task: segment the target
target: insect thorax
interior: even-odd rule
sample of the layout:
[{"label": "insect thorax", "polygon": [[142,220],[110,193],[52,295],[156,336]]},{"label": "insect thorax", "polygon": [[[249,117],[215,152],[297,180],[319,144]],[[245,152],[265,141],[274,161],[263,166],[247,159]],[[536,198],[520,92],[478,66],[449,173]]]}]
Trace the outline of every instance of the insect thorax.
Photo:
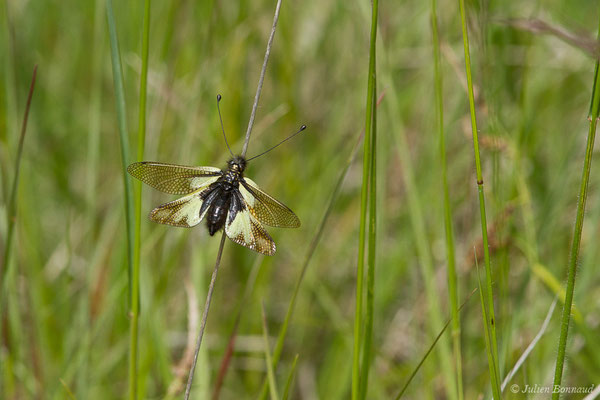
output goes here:
[{"label": "insect thorax", "polygon": [[243,172],[246,166],[246,161],[243,157],[239,156],[234,156],[228,163],[228,169],[224,172],[223,176],[222,181],[227,183],[237,188],[239,184],[239,179],[243,176]]},{"label": "insect thorax", "polygon": [[222,177],[222,181],[226,189],[229,186],[236,188],[239,186],[239,181],[242,176],[242,173],[238,171],[234,170],[226,170]]}]

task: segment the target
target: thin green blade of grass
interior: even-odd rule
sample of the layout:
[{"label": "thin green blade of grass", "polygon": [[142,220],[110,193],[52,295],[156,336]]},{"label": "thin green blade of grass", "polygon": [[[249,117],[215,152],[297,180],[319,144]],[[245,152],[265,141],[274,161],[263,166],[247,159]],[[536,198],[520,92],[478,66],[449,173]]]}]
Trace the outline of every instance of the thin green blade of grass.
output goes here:
[{"label": "thin green blade of grass", "polygon": [[365,135],[363,167],[363,182],[361,192],[361,204],[359,233],[357,270],[356,279],[355,310],[353,334],[354,339],[353,344],[352,381],[352,400],[358,400],[360,388],[360,360],[362,341],[362,336],[361,332],[363,319],[362,313],[364,270],[365,246],[366,236],[367,214],[368,190],[367,184],[368,180],[368,170],[369,162],[368,157],[370,153],[370,128]]},{"label": "thin green blade of grass", "polygon": [[[396,145],[398,152],[402,177],[406,190],[407,203],[412,233],[415,238],[417,257],[420,263],[428,306],[428,311],[427,315],[430,333],[433,338],[441,329],[443,325],[443,319],[439,297],[439,291],[436,287],[435,282],[434,264],[432,259],[426,227],[426,223],[421,206],[422,202],[419,195],[420,189],[416,182],[409,144],[406,133],[398,112],[401,107],[399,95],[395,85],[392,73],[393,67],[389,64],[390,57],[384,45],[379,48],[384,64],[379,75],[383,86],[388,88],[386,92],[389,98],[387,104],[392,130],[396,134],[392,137],[397,141]],[[448,344],[443,336],[437,349],[440,359],[440,366],[445,383],[447,396],[452,400],[456,399],[455,379],[452,364],[452,358]],[[362,12],[366,16],[366,6]]]},{"label": "thin green blade of grass", "polygon": [[[133,261],[131,280],[131,296],[130,300],[131,308],[130,331],[129,382],[129,399],[134,400],[137,398],[138,364],[138,336],[139,314],[140,307],[139,300],[141,245],[141,218],[142,186],[141,181],[136,180],[134,184],[134,209],[135,215],[134,238]],[[148,73],[149,40],[150,18],[150,0],[145,0],[142,27],[142,65],[140,79],[140,90],[138,124],[137,151],[137,161],[142,161],[144,157],[144,153],[146,130],[147,77]]]},{"label": "thin green blade of grass", "polygon": [[297,363],[299,356],[300,355],[296,354],[293,361],[286,383],[282,400],[287,400],[289,397],[292,386],[294,380],[297,364]]},{"label": "thin green blade of grass", "polygon": [[[588,117],[589,121],[589,127],[587,139],[585,156],[578,200],[576,218],[572,242],[570,251],[565,300],[563,307],[561,319],[561,329],[559,338],[553,387],[561,386],[565,359],[572,304],[573,300],[575,281],[581,241],[591,166],[597,123],[600,111],[600,62],[596,60],[593,85],[592,88],[592,95]],[[552,399],[557,400],[560,396],[560,391],[553,392]],[[598,36],[600,39],[600,26],[599,24]]]},{"label": "thin green blade of grass", "polygon": [[69,399],[74,400],[76,400],[76,398],[65,381],[62,378],[59,380],[67,395]]},{"label": "thin green blade of grass", "polygon": [[37,73],[37,64],[34,68],[26,105],[18,144],[17,153],[15,158],[14,173],[12,181],[7,210],[7,219],[8,225],[5,243],[3,262],[0,272],[0,288],[4,294],[4,277],[7,274],[12,252],[12,243],[14,236],[14,231],[16,220],[16,200],[19,182],[20,169],[27,126],[29,114]]},{"label": "thin green blade of grass", "polygon": [[488,242],[487,221],[485,205],[484,184],[480,156],[477,123],[472,80],[470,54],[468,32],[466,20],[465,1],[459,0],[459,4],[465,61],[465,70],[467,81],[469,105],[473,143],[475,159],[477,184],[480,214],[480,218],[486,275],[487,296],[487,312],[483,311],[487,318],[485,322],[486,326],[489,324],[490,340],[487,350],[490,373],[494,372],[490,377],[494,394],[494,398],[499,399],[500,393],[500,383],[498,359],[498,349],[496,335],[496,320],[494,310],[493,283]]},{"label": "thin green blade of grass", "polygon": [[363,299],[365,248],[367,222],[367,212],[369,197],[370,168],[373,159],[372,138],[372,127],[375,103],[374,98],[375,89],[376,55],[377,22],[378,12],[378,0],[373,0],[371,11],[371,20],[368,77],[367,82],[366,112],[365,121],[365,139],[363,145],[363,162],[361,196],[361,203],[357,267],[354,323],[353,336],[352,381],[352,400],[358,400],[362,394],[361,382],[368,383],[364,381],[365,368],[361,368],[360,361],[361,351],[364,341],[361,331],[363,323],[362,307]]},{"label": "thin green blade of grass", "polygon": [[27,370],[27,375],[32,374],[31,376],[24,376],[25,352],[27,345],[22,339],[24,330],[21,318],[21,308],[27,308],[19,297],[16,289],[18,276],[16,268],[11,268],[17,261],[13,261],[12,250],[17,218],[17,196],[19,185],[21,164],[25,138],[32,98],[35,86],[37,71],[37,64],[33,70],[32,77],[19,137],[11,187],[9,194],[7,209],[7,230],[4,251],[3,263],[0,267],[0,321],[5,321],[4,310],[7,314],[8,331],[5,340],[6,346],[9,350],[7,366],[5,373],[12,387],[14,377],[18,381],[27,379],[30,393],[35,393],[33,373]]},{"label": "thin green blade of grass", "polygon": [[[8,321],[10,336],[12,340],[8,338],[3,339],[8,348],[12,350],[14,354],[9,351],[7,359],[6,365],[1,369],[9,387],[9,392],[11,392],[14,385],[13,374],[17,374],[16,370],[21,362],[21,353],[20,346],[15,339],[21,335],[22,331],[18,307],[18,302],[13,301],[16,297],[13,291],[16,284],[13,284],[16,278],[14,268],[10,268],[12,257],[12,245],[17,217],[17,206],[16,201],[19,184],[20,170],[24,144],[32,98],[35,86],[37,74],[37,64],[33,70],[32,77],[22,123],[15,160],[12,183],[9,195],[7,209],[7,222],[8,224],[4,248],[3,264],[0,267],[0,321],[5,321],[4,310],[6,309],[8,316]],[[5,299],[9,305],[4,305]],[[11,349],[14,343],[16,349]]]},{"label": "thin green blade of grass", "polygon": [[[363,349],[363,358],[361,368],[360,398],[364,399],[367,397],[370,366],[372,355],[372,348],[374,317],[374,309],[376,248],[376,219],[377,211],[376,192],[377,188],[376,181],[376,169],[377,157],[376,146],[377,128],[376,107],[372,108],[372,122],[371,143],[372,155],[370,160],[369,175],[369,216],[368,237],[367,276],[366,311],[365,331]],[[376,84],[376,77],[373,77],[373,102],[376,102],[375,96]]]},{"label": "thin green blade of grass", "polygon": [[106,4],[107,18],[111,51],[111,61],[115,94],[115,102],[117,114],[121,155],[124,192],[126,227],[127,251],[129,282],[129,297],[131,300],[131,281],[133,261],[133,230],[134,224],[133,201],[133,195],[131,183],[127,173],[126,169],[129,164],[129,140],[127,130],[126,115],[126,107],[122,67],[118,38],[112,4],[112,0],[106,0]]},{"label": "thin green blade of grass", "polygon": [[[486,347],[487,358],[493,362],[488,363],[489,371],[492,377],[499,375],[495,369],[497,364],[493,353],[490,348],[491,344],[491,340],[490,327],[488,323],[487,324],[488,318],[487,305],[485,301],[483,293],[481,280],[479,267],[476,255],[475,258],[477,279],[480,297],[481,306],[484,331],[484,336]],[[493,398],[497,399],[501,399],[501,392],[500,387],[496,387],[494,384],[494,379],[491,380],[492,388]]]},{"label": "thin green blade of grass", "polygon": [[[454,316],[451,316],[447,321],[430,346],[415,368],[412,372],[407,381],[394,400],[399,400],[403,395],[414,378],[440,339],[450,324],[454,320]],[[476,287],[467,297],[459,307],[457,308],[458,314],[470,299],[477,289]]]},{"label": "thin green blade of grass", "polygon": [[266,365],[269,383],[270,396],[271,400],[279,400],[279,397],[275,377],[270,348],[268,337],[268,330],[266,320],[266,316],[265,312],[264,303],[261,303],[261,312],[263,332],[263,337]]},{"label": "thin green blade of grass", "polygon": [[[133,277],[134,251],[134,224],[133,195],[131,182],[126,171],[126,169],[129,164],[129,152],[130,148],[126,120],[126,107],[121,59],[118,38],[112,4],[112,0],[107,0],[106,4],[112,67],[118,122],[124,189],[126,225],[127,235],[128,281],[130,311],[134,310],[136,300],[133,299],[134,287]],[[131,360],[137,358],[137,352],[130,346],[129,359],[129,399],[135,399],[137,395],[137,375],[135,371],[137,364]],[[134,316],[132,311],[131,326],[137,325],[137,314]],[[137,332],[133,332],[131,336],[135,335],[137,338]],[[137,294],[137,287],[135,291]]]},{"label": "thin green blade of grass", "polygon": [[444,216],[446,247],[448,291],[452,316],[452,340],[455,366],[457,399],[463,400],[462,363],[462,359],[460,338],[461,336],[460,319],[458,315],[458,292],[453,228],[447,174],[447,161],[445,140],[444,119],[443,84],[443,78],[441,70],[440,43],[438,30],[437,9],[437,0],[431,0],[431,22],[434,62],[434,81],[436,112],[436,121],[439,137],[440,165],[441,163]]}]

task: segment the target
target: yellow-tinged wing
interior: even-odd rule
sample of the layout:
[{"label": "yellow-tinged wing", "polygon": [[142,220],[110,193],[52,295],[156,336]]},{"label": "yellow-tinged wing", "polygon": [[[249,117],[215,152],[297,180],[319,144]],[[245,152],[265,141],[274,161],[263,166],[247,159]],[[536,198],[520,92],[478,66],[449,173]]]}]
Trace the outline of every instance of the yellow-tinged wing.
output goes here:
[{"label": "yellow-tinged wing", "polygon": [[296,228],[301,224],[299,219],[292,210],[260,189],[255,182],[248,178],[242,178],[239,190],[247,207],[251,213],[257,220],[266,225],[275,227]]},{"label": "yellow-tinged wing", "polygon": [[149,217],[154,222],[180,227],[184,227],[189,228],[194,226],[201,222],[209,208],[207,207],[201,212],[203,201],[201,198],[201,191],[199,191],[181,198],[162,205],[154,209],[150,212]]},{"label": "yellow-tinged wing", "polygon": [[276,246],[273,240],[260,223],[246,207],[239,211],[234,215],[228,215],[225,227],[225,232],[230,239],[235,242],[250,249],[265,255],[273,255],[276,251]]},{"label": "yellow-tinged wing", "polygon": [[136,178],[158,190],[166,193],[183,195],[191,193],[209,185],[217,180],[222,174],[220,169],[213,167],[195,167],[152,162],[138,162],[130,165],[127,170],[132,176]]}]

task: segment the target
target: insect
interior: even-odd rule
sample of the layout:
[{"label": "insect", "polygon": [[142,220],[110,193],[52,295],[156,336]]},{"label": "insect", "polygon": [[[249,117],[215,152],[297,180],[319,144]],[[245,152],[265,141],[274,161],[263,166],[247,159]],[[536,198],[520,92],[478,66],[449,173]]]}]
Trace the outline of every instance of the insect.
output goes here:
[{"label": "insect", "polygon": [[[185,195],[178,199],[159,206],[152,210],[149,215],[150,220],[158,223],[181,227],[194,227],[204,219],[211,237],[222,228],[232,241],[262,254],[273,255],[276,250],[276,244],[262,225],[289,228],[298,228],[301,222],[292,210],[260,189],[256,183],[243,175],[248,162],[266,153],[306,129],[304,124],[298,131],[275,146],[257,156],[247,159],[241,156],[234,156],[230,149],[223,129],[226,144],[232,157],[229,161],[226,171],[213,167],[197,167],[151,162],[140,162],[131,164],[127,170],[132,176],[160,191],[171,194]],[[222,98],[217,95],[217,106]],[[219,108],[219,117],[223,126]]]}]

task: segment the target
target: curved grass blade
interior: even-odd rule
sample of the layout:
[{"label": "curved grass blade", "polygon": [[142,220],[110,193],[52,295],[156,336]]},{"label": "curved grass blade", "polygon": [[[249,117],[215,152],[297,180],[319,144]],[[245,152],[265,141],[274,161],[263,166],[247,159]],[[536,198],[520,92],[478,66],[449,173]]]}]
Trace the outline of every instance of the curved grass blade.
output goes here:
[{"label": "curved grass blade", "polygon": [[266,366],[268,375],[270,394],[271,400],[279,400],[278,392],[275,379],[274,371],[268,338],[268,330],[266,322],[266,318],[264,306],[264,303],[261,303],[261,312],[263,332],[264,349],[265,351]]},{"label": "curved grass blade", "polygon": [[29,90],[21,129],[15,161],[14,173],[7,210],[7,220],[8,224],[3,261],[0,272],[0,289],[1,293],[5,293],[4,286],[4,278],[7,274],[11,257],[12,245],[14,234],[14,230],[17,214],[16,199],[18,188],[21,162],[24,144],[24,140],[26,132],[30,108],[37,75],[37,64],[33,70],[32,78]]},{"label": "curved grass blade", "polygon": [[[10,267],[12,258],[12,244],[17,216],[17,206],[16,201],[19,182],[20,168],[29,114],[37,73],[37,65],[35,65],[33,72],[23,119],[15,161],[14,173],[7,208],[7,222],[8,224],[4,249],[3,263],[0,266],[0,322],[5,320],[4,312],[5,308],[8,316],[9,329],[4,341],[13,354],[9,351],[4,364],[0,370],[5,376],[9,375],[11,380],[15,368],[21,357],[21,351],[18,344],[14,343],[16,348],[11,349],[13,342],[9,337],[16,337],[22,330],[18,316],[18,312],[17,303],[9,301],[9,297],[13,297],[6,286],[11,285],[14,281],[15,275]],[[4,307],[5,295],[8,305]]]},{"label": "curved grass blade", "polygon": [[294,378],[297,365],[297,363],[299,356],[300,355],[296,354],[287,380],[282,400],[286,400],[289,398],[290,392]]},{"label": "curved grass blade", "polygon": [[75,396],[74,395],[69,387],[65,381],[61,378],[60,377],[59,381],[64,389],[64,390],[68,396],[68,398],[72,400],[76,400]]},{"label": "curved grass blade", "polygon": [[[409,378],[395,399],[398,400],[402,397],[411,382],[416,375],[423,364],[435,346],[454,318],[452,315],[447,321],[440,332],[436,337],[433,342],[409,377]],[[467,297],[457,310],[458,314],[466,304],[477,289],[476,287]]]},{"label": "curved grass blade", "polygon": [[558,297],[555,298],[550,307],[540,329],[534,338],[509,372],[502,383],[501,390],[503,393],[507,385],[518,371],[528,357],[531,353],[546,331],[554,311],[556,305],[558,301]]}]

